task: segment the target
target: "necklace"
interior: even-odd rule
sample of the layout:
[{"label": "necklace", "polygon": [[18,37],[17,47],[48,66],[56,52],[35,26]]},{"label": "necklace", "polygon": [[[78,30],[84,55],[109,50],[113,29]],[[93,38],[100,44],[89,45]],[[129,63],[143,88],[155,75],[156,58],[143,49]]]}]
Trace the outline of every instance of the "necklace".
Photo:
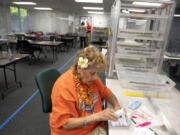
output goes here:
[{"label": "necklace", "polygon": [[89,110],[93,110],[93,102],[94,98],[93,96],[92,87],[89,85],[88,84],[87,92],[85,91],[80,82],[80,79],[78,75],[73,71],[73,78],[75,82],[76,86],[76,88],[78,95],[79,101],[80,105],[79,103],[79,108],[81,113],[82,113],[88,105],[89,109]]}]

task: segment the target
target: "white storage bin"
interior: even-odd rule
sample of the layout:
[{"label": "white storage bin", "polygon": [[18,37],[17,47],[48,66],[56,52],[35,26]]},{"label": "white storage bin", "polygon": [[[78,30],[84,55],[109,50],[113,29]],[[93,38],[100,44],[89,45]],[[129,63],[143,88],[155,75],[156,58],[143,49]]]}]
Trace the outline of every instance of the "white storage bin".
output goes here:
[{"label": "white storage bin", "polygon": [[149,73],[132,72],[128,72],[117,70],[117,74],[120,82],[123,88],[128,89],[138,90],[153,91],[160,91],[164,90],[165,91],[175,86],[175,83],[170,79],[167,76],[159,74]]},{"label": "white storage bin", "polygon": [[153,49],[145,47],[134,47],[122,46],[118,46],[117,48],[118,56],[124,56],[133,57],[148,58],[160,58],[161,50],[159,49]]}]

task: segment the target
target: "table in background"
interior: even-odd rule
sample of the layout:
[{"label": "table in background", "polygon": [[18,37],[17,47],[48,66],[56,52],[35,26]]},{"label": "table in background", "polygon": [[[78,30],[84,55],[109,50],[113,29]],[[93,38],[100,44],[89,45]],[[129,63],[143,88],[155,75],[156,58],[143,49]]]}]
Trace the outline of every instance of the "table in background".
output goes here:
[{"label": "table in background", "polygon": [[[180,55],[174,56],[168,55],[164,55],[164,60],[167,68],[168,66],[169,68],[169,73],[172,78],[177,77],[179,76],[180,72],[180,67],[179,69],[180,61]],[[176,65],[174,66],[173,67],[170,63],[173,61],[175,61]],[[170,54],[169,52],[168,54]]]},{"label": "table in background", "polygon": [[0,39],[0,43],[7,43],[8,39]]},{"label": "table in background", "polygon": [[[155,105],[159,108],[161,113],[160,116],[164,117],[163,118],[163,124],[169,129],[167,130],[171,132],[171,135],[176,135],[180,134],[180,127],[179,129],[180,121],[180,97],[180,92],[173,88],[170,93],[172,97],[171,99],[155,99],[149,100],[146,98],[142,98],[126,96],[123,93],[123,87],[122,89],[118,80],[108,79],[106,79],[106,83],[107,87],[111,89],[112,91],[116,96],[119,102],[123,107],[127,107],[130,101],[138,100],[142,102],[142,103],[141,107],[143,105],[148,108],[149,111],[155,112],[154,105]],[[108,126],[109,131],[109,135],[120,135],[118,134],[125,135],[132,135],[135,125],[134,126],[132,122],[130,127],[112,127],[109,123],[109,128]],[[166,129],[165,132],[161,126],[162,129],[158,129],[158,127],[153,127],[152,129],[156,131],[159,135],[169,135]],[[126,108],[128,112],[131,111],[127,108]],[[109,107],[110,107],[109,103],[108,106]]]},{"label": "table in background", "polygon": [[[9,88],[8,85],[6,71],[7,69],[14,72],[15,83],[18,84],[19,84],[20,88],[22,85],[20,84],[22,83],[17,81],[16,68],[16,63],[22,60],[23,59],[27,58],[28,57],[30,56],[27,54],[12,54],[12,58],[8,58],[8,55],[4,57],[3,54],[0,54],[0,68],[3,68],[5,82],[5,86],[7,90]],[[7,68],[12,65],[13,65],[13,66],[12,70],[11,68]],[[2,94],[2,97],[4,97],[4,94]]]},{"label": "table in background", "polygon": [[28,40],[28,42],[32,45],[34,45],[44,47],[52,47],[53,54],[53,58],[52,63],[54,63],[55,53],[56,53],[55,48],[59,47],[59,46],[63,45],[63,42],[59,41],[38,41]]},{"label": "table in background", "polygon": [[9,39],[8,42],[10,44],[17,44],[19,42],[15,39]]},{"label": "table in background", "polygon": [[65,45],[66,47],[68,43],[71,43],[72,48],[74,45],[74,38],[72,37],[67,37],[63,36],[61,37],[57,37],[56,40],[61,41],[65,43]]},{"label": "table in background", "polygon": [[37,40],[38,37],[36,35],[32,34],[24,34],[24,38],[28,40]]},{"label": "table in background", "polygon": [[[3,50],[3,47],[2,46],[6,45],[6,47],[7,47],[8,41],[8,39],[0,39],[0,50]],[[7,49],[7,48],[6,48],[6,49]]]},{"label": "table in background", "polygon": [[[68,37],[73,38],[73,42],[77,43],[78,39],[78,34],[68,34],[67,38]],[[74,46],[74,43],[73,44]]]}]

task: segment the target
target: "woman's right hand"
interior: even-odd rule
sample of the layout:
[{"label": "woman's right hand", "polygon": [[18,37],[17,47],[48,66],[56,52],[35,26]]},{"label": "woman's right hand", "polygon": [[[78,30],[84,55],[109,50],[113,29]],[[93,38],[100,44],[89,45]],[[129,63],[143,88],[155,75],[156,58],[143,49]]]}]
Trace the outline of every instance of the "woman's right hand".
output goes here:
[{"label": "woman's right hand", "polygon": [[105,121],[109,120],[116,121],[118,120],[120,116],[114,113],[116,112],[112,109],[108,108],[96,114],[96,117],[98,121]]}]

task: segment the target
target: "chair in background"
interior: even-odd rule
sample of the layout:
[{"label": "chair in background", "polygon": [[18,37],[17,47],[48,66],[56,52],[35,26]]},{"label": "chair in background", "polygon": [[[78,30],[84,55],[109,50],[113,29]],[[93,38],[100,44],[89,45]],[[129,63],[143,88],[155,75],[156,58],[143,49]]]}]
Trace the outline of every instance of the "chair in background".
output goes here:
[{"label": "chair in background", "polygon": [[[106,84],[106,77],[105,72],[99,72],[98,75],[101,80],[102,81],[105,86]],[[102,108],[105,109],[107,108],[107,100],[104,99],[102,102]],[[107,121],[105,122],[107,135],[108,135],[108,122]]]},{"label": "chair in background", "polygon": [[[106,85],[106,81],[105,78],[106,80],[105,72],[99,72],[98,75],[101,80],[102,81],[104,85]],[[105,100],[104,99],[102,103],[103,107],[102,105],[103,109],[107,108],[107,101]]]},{"label": "chair in background", "polygon": [[61,74],[60,73],[57,69],[53,68],[49,68],[47,69],[46,69],[38,73],[35,78],[36,82],[37,85],[40,92],[42,103],[43,112],[46,113],[48,113],[52,111],[51,96],[52,89],[55,82]]},{"label": "chair in background", "polygon": [[63,35],[58,36],[56,37],[56,41],[60,41],[64,43],[60,46],[59,45],[60,50],[64,52],[68,50],[68,48],[66,44],[66,41],[64,40],[65,36]]},{"label": "chair in background", "polygon": [[50,41],[56,41],[56,36],[50,36]]},{"label": "chair in background", "polygon": [[[31,58],[32,61],[33,57],[35,59],[39,59],[39,57],[42,51],[42,48],[34,46],[33,46],[26,40],[18,40],[17,47],[18,52],[24,54],[30,54]],[[39,53],[37,58],[34,53],[36,51],[40,52]]]}]

